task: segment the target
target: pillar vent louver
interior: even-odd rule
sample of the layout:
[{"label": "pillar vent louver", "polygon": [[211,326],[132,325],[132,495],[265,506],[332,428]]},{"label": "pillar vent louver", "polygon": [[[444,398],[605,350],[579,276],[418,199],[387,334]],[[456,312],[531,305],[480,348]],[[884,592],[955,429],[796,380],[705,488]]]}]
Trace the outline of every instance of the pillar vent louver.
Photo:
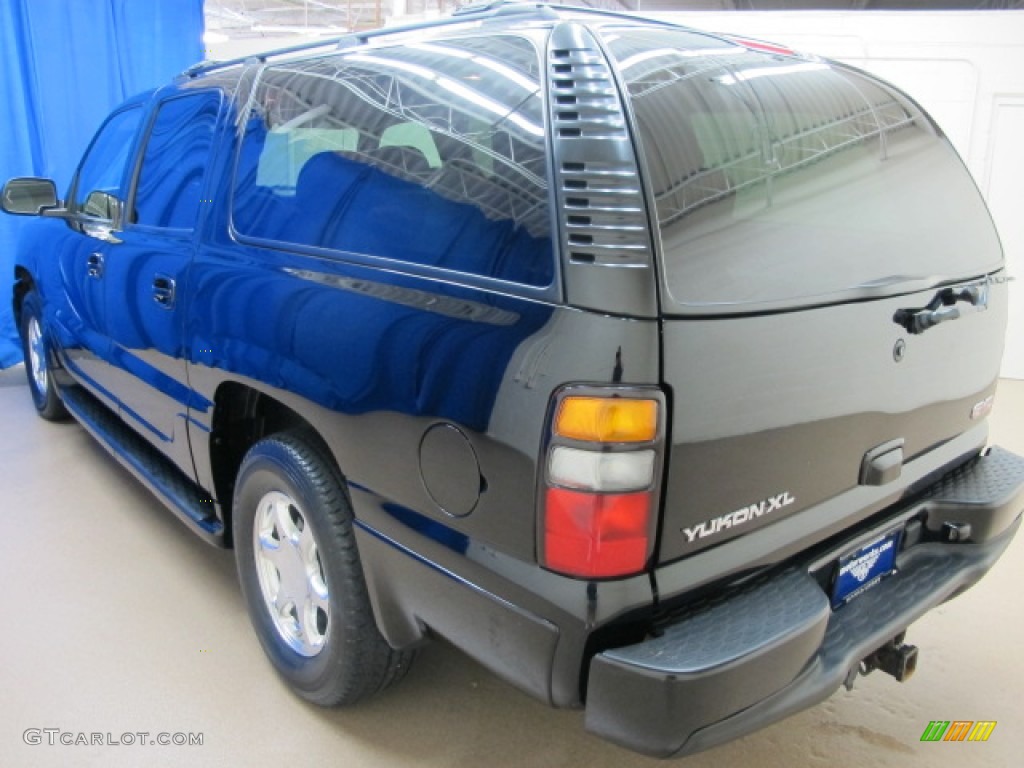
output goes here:
[{"label": "pillar vent louver", "polygon": [[566,25],[554,31],[548,56],[551,121],[563,252],[570,264],[642,268],[651,266],[651,245],[637,164],[618,91],[607,62],[589,31],[577,25]]}]

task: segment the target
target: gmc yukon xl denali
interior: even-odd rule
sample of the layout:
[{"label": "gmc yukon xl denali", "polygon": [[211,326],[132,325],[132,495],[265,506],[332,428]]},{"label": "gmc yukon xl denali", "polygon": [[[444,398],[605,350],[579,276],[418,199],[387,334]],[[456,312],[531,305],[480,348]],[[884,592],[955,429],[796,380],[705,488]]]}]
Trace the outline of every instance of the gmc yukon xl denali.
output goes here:
[{"label": "gmc yukon xl denali", "polygon": [[906,679],[918,657],[903,635],[914,620],[973,585],[998,559],[1021,523],[1024,460],[986,442],[1007,317],[1007,279],[999,241],[979,192],[939,127],[908,95],[856,69],[782,48],[619,15],[536,5],[494,4],[414,27],[386,29],[251,59],[195,66],[167,86],[126,101],[99,129],[63,200],[49,179],[11,179],[2,191],[5,211],[32,215],[18,254],[14,300],[35,407],[48,420],[71,414],[204,540],[233,549],[253,626],[273,666],[300,696],[323,705],[353,704],[401,678],[424,640],[443,637],[519,688],[557,707],[584,707],[587,729],[631,749],[658,756],[687,755],[737,737],[819,702],[873,669]]}]

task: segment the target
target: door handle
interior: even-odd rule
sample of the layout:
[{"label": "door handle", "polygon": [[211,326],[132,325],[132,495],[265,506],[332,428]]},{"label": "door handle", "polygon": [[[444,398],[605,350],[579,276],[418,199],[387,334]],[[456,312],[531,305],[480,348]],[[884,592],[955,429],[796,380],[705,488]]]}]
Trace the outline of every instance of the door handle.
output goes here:
[{"label": "door handle", "polygon": [[87,260],[87,275],[92,278],[98,279],[102,277],[104,269],[104,258],[102,254],[95,251],[94,253],[90,254]]},{"label": "door handle", "polygon": [[955,305],[965,303],[973,307],[975,311],[983,311],[987,309],[989,299],[988,280],[970,284],[944,288],[938,291],[927,305],[917,308],[904,308],[896,310],[892,321],[902,326],[911,334],[920,334],[941,323],[959,319],[962,315],[962,310]]},{"label": "door handle", "polygon": [[152,286],[154,300],[161,308],[168,309],[173,308],[175,299],[175,281],[171,278],[165,275],[157,275],[154,278]]}]

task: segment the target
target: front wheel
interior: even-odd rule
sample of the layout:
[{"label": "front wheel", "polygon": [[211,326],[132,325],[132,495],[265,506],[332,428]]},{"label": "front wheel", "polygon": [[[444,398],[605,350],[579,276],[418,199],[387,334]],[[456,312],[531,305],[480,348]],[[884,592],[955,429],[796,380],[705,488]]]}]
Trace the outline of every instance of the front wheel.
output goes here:
[{"label": "front wheel", "polygon": [[24,297],[22,303],[20,332],[28,384],[35,408],[40,416],[46,420],[55,421],[66,419],[69,415],[61,399],[53,377],[51,364],[53,357],[44,329],[42,318],[42,303],[36,291],[30,291]]},{"label": "front wheel", "polygon": [[373,616],[352,529],[353,518],[343,480],[331,461],[308,439],[298,434],[282,433],[261,440],[248,451],[239,470],[233,506],[233,531],[240,582],[253,626],[272,665],[300,696],[325,706],[352,704],[374,693],[403,676],[413,655],[391,649],[379,632]]}]

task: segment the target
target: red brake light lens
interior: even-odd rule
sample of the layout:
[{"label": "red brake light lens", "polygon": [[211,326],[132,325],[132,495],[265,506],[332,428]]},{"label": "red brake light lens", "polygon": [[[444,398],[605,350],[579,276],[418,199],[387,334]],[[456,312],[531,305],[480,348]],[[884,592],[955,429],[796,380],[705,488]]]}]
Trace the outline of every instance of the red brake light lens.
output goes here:
[{"label": "red brake light lens", "polygon": [[544,560],[547,567],[566,574],[586,578],[597,578],[629,575],[643,570],[651,553],[652,544],[650,530],[651,494],[647,492],[619,494],[596,494],[557,488],[547,488],[545,502]]},{"label": "red brake light lens", "polygon": [[797,56],[796,52],[792,49],[776,44],[764,41],[735,37],[729,38],[737,44],[752,50],[767,53],[788,56]]}]

